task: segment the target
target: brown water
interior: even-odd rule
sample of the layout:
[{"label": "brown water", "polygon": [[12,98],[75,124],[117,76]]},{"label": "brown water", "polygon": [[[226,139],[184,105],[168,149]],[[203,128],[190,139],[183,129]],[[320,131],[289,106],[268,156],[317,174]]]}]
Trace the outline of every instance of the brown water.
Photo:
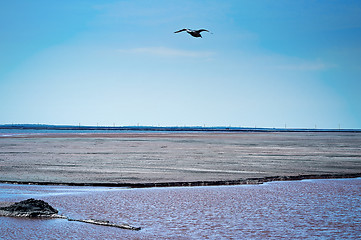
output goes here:
[{"label": "brown water", "polygon": [[133,231],[69,221],[61,219],[27,219],[0,217],[0,239],[7,239],[358,239],[361,235],[361,178],[356,179],[310,180],[301,181],[273,182],[261,185],[223,186],[208,187],[129,189],[89,187],[44,186],[0,184],[0,203],[23,200],[32,197],[45,200],[59,210],[61,214],[74,218],[86,219],[91,218],[109,220],[116,223],[126,223],[143,228],[139,231]]}]

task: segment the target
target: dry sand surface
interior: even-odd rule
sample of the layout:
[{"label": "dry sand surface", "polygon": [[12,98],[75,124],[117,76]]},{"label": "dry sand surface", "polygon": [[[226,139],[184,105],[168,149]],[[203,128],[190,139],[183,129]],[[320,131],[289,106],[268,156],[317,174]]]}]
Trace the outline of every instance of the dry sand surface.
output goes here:
[{"label": "dry sand surface", "polygon": [[276,176],[293,176],[301,174],[330,174],[361,173],[361,133],[331,132],[294,132],[248,133],[181,132],[158,132],[142,133],[77,134],[55,134],[15,137],[0,137],[0,181],[50,182],[63,183],[144,183],[208,181],[230,180]]}]

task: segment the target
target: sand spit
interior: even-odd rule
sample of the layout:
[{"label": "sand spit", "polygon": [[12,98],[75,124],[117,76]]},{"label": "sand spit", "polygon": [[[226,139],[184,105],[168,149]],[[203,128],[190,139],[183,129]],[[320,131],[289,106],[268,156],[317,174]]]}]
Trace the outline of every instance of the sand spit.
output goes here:
[{"label": "sand spit", "polygon": [[129,224],[117,224],[106,220],[88,219],[74,219],[58,214],[58,210],[54,208],[44,201],[31,198],[30,199],[24,200],[13,204],[9,206],[0,207],[0,216],[11,217],[36,218],[57,218],[66,219],[69,221],[74,221],[92,224],[106,226],[138,231],[142,228],[128,225]]},{"label": "sand spit", "polygon": [[2,183],[12,184],[47,185],[54,185],[77,186],[117,187],[134,188],[141,188],[164,187],[183,187],[206,186],[238,185],[257,184],[262,184],[267,182],[284,181],[292,181],[312,179],[336,179],[353,178],[357,178],[361,177],[361,171],[360,173],[342,174],[331,174],[309,175],[285,176],[280,176],[257,178],[252,178],[235,180],[219,181],[205,181],[183,182],[167,182],[145,183],[82,183],[60,182],[43,182],[21,181],[0,181]]}]

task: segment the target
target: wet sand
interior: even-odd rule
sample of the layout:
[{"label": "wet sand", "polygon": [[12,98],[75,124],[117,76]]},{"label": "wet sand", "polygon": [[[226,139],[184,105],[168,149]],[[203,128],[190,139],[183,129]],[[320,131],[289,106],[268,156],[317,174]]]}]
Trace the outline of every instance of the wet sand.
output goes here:
[{"label": "wet sand", "polygon": [[33,135],[24,135],[0,137],[0,181],[7,182],[104,185],[153,186],[200,185],[255,183],[271,180],[280,180],[312,178],[356,177],[361,175],[361,134],[349,132],[278,132],[264,133],[244,132],[240,133],[204,132],[138,132],[132,133],[92,133],[84,134],[70,133],[64,134],[60,133]]}]

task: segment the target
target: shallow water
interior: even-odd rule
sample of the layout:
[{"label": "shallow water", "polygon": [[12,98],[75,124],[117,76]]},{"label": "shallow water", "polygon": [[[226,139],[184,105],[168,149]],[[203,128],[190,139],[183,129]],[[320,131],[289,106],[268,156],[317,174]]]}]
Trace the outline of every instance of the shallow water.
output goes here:
[{"label": "shallow water", "polygon": [[72,218],[87,219],[91,218],[107,220],[117,223],[127,223],[134,226],[142,226],[142,231],[133,231],[69,221],[61,219],[27,219],[0,217],[0,239],[145,239],[357,239],[361,234],[361,178],[357,179],[315,180],[280,182],[273,182],[261,185],[222,186],[210,187],[193,187],[130,189],[91,187],[44,186],[0,184],[0,202],[10,202],[23,200],[32,197],[46,201],[59,210],[61,214]]}]

